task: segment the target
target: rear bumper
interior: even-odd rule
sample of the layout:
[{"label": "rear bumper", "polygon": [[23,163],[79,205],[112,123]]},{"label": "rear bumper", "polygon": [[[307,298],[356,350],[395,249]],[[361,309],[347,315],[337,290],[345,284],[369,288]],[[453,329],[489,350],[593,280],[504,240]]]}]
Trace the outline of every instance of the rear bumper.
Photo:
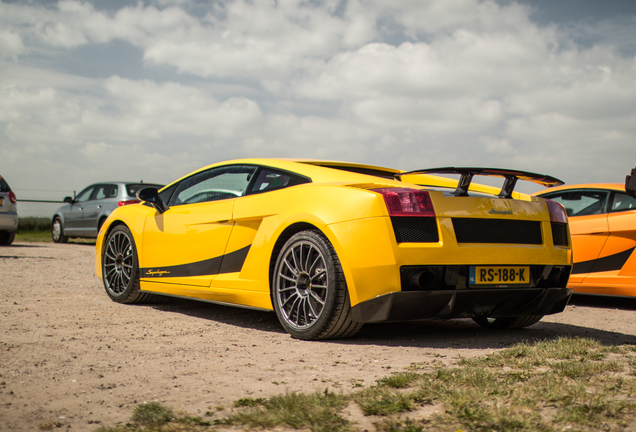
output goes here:
[{"label": "rear bumper", "polygon": [[19,218],[17,212],[7,212],[5,213],[0,213],[0,231],[6,231],[11,232],[16,231],[19,222]]},{"label": "rear bumper", "polygon": [[509,289],[495,288],[493,289],[475,289],[424,291],[404,291],[387,294],[358,304],[352,308],[352,320],[363,323],[433,319],[488,317],[498,318],[503,317],[538,315],[546,315],[562,312],[570,299],[573,289],[563,288],[525,288]]}]

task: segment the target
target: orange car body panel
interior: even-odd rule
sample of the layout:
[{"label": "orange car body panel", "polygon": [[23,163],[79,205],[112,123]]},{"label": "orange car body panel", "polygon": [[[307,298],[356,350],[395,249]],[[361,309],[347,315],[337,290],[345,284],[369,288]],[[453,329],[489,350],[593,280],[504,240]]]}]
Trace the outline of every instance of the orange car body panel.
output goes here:
[{"label": "orange car body panel", "polygon": [[[636,248],[636,210],[612,211],[602,213],[583,216],[569,216],[569,224],[573,250],[574,266],[568,285],[575,293],[616,296],[636,296],[636,254],[633,253]],[[625,193],[624,184],[614,183],[603,183],[599,184],[586,184],[562,186],[533,194],[548,198],[555,192],[579,190],[601,190]]]}]

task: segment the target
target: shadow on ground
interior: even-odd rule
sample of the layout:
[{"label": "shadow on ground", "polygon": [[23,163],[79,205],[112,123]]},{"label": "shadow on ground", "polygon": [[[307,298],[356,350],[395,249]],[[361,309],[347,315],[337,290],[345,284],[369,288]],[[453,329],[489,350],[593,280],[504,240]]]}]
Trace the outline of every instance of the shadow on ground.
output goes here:
[{"label": "shadow on ground", "polygon": [[[565,336],[595,339],[605,345],[636,345],[636,335],[603,330],[591,327],[562,323],[540,322],[528,328],[512,330],[494,330],[482,328],[469,319],[367,324],[354,338],[343,340],[332,340],[328,342],[346,345],[370,345],[411,347],[441,349],[449,348],[460,349],[499,349],[519,343],[554,339]],[[177,313],[256,331],[285,334],[275,313],[237,308],[183,299],[161,298],[149,306],[161,311]],[[620,299],[602,298],[598,300],[577,295],[571,303],[578,307],[592,307],[605,308],[609,311],[619,308],[636,311],[636,299]]]}]

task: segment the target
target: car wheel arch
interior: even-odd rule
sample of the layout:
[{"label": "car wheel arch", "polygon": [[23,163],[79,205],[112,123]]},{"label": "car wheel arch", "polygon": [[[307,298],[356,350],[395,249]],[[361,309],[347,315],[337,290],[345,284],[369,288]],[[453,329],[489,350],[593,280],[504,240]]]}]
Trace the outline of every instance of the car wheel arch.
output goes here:
[{"label": "car wheel arch", "polygon": [[[296,222],[285,228],[281,233],[275,243],[270,256],[269,269],[269,285],[270,297],[273,303],[273,294],[274,290],[273,281],[274,273],[277,259],[285,244],[291,237],[300,232],[308,230],[315,230],[319,231],[330,241],[336,252],[339,256],[340,243],[334,237],[332,232],[328,230],[322,229],[312,223],[306,222]],[[345,278],[350,296],[355,289],[355,285],[353,282],[348,264],[341,261],[340,264],[344,272]]]},{"label": "car wheel arch", "polygon": [[62,223],[63,226],[64,224],[64,219],[62,214],[56,213],[51,218],[51,224],[56,220],[54,219],[59,218]]},{"label": "car wheel arch", "polygon": [[291,237],[299,232],[307,230],[320,230],[315,225],[305,222],[298,222],[289,226],[282,231],[275,243],[270,258],[269,271],[270,296],[273,292],[273,277],[276,261],[285,244]]},{"label": "car wheel arch", "polygon": [[113,229],[114,229],[118,226],[123,225],[127,228],[130,229],[130,228],[125,222],[118,220],[119,221],[115,221],[108,226],[107,230],[104,234],[102,238],[101,250],[102,258],[104,253],[105,249],[104,247],[109,236]]}]

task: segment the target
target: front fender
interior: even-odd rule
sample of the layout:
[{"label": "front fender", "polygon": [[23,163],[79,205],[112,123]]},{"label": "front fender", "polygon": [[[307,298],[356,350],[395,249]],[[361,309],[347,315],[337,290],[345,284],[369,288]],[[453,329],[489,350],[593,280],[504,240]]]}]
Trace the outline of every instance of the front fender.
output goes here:
[{"label": "front fender", "polygon": [[[96,241],[95,256],[95,273],[101,280],[102,276],[101,264],[105,242],[110,232],[115,227],[122,224],[126,225],[130,229],[139,252],[143,247],[143,234],[146,218],[150,215],[156,213],[156,209],[140,204],[133,204],[131,205],[123,206],[116,209],[109,215],[100,228]],[[140,259],[140,266],[142,264]]]}]

